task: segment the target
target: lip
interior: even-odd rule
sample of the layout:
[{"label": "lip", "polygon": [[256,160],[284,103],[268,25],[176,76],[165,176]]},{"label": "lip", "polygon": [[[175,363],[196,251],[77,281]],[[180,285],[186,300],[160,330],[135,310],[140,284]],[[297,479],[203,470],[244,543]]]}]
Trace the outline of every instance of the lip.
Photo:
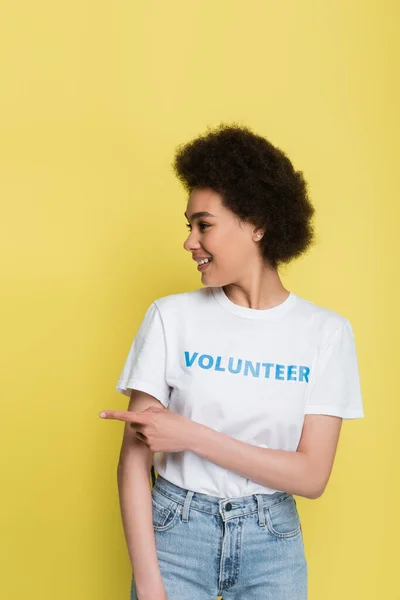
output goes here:
[{"label": "lip", "polygon": [[197,266],[197,270],[201,272],[205,271],[210,266],[211,262],[208,262]]}]

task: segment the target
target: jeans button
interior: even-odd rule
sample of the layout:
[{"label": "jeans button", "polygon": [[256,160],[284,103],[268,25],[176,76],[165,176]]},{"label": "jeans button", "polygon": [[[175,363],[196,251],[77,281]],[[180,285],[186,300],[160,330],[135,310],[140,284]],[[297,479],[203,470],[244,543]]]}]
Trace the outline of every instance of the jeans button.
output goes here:
[{"label": "jeans button", "polygon": [[232,504],[229,502],[228,502],[225,507],[226,512],[227,511],[230,511],[232,508]]}]

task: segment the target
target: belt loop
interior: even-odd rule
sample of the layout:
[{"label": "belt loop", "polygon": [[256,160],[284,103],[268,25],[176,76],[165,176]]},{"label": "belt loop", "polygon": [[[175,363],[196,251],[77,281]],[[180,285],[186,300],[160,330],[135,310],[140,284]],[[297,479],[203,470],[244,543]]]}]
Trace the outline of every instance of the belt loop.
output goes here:
[{"label": "belt loop", "polygon": [[188,490],[186,496],[183,508],[182,519],[182,521],[187,522],[188,522],[189,518],[189,513],[190,503],[193,496],[194,492],[190,490]]},{"label": "belt loop", "polygon": [[265,527],[265,521],[264,508],[263,499],[261,494],[253,494],[256,498],[258,505],[258,510],[259,526],[263,527],[264,525]]}]

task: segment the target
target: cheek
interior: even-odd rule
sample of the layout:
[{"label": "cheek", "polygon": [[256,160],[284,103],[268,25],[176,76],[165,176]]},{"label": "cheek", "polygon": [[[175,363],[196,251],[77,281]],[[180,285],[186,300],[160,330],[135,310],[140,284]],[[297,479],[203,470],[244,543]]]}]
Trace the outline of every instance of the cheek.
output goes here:
[{"label": "cheek", "polygon": [[248,248],[243,235],[235,228],[228,228],[224,230],[213,228],[204,236],[203,245],[205,250],[215,257],[216,262],[221,266],[228,266],[248,261]]},{"label": "cheek", "polygon": [[232,234],[228,234],[218,242],[218,248],[215,248],[216,262],[221,266],[223,266],[229,269],[231,267],[235,268],[242,263],[246,263],[246,255],[245,248],[243,248],[243,240]]},{"label": "cheek", "polygon": [[246,245],[244,240],[242,236],[236,232],[230,234],[226,236],[225,245],[226,249],[232,257],[240,257],[246,254]]}]

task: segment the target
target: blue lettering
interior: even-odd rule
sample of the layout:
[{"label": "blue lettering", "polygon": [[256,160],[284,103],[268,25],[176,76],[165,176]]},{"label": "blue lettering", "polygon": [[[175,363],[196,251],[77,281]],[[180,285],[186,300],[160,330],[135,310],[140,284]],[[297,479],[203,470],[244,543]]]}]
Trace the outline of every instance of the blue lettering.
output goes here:
[{"label": "blue lettering", "polygon": [[191,367],[193,364],[195,360],[198,355],[198,352],[193,353],[193,355],[191,359],[189,356],[189,352],[185,351],[185,355],[186,365],[187,367]]},{"label": "blue lettering", "polygon": [[242,366],[242,359],[238,359],[238,365],[236,369],[233,368],[233,361],[234,359],[230,357],[229,359],[228,368],[229,372],[236,374],[240,373]]},{"label": "blue lettering", "polygon": [[262,363],[262,367],[263,365],[266,369],[265,378],[269,378],[270,376],[270,370],[274,365],[274,363]]},{"label": "blue lettering", "polygon": [[260,364],[258,361],[256,364],[256,368],[255,370],[253,364],[251,361],[247,360],[245,361],[244,376],[247,376],[249,368],[251,370],[254,377],[259,377],[260,365]]},{"label": "blue lettering", "polygon": [[220,365],[222,358],[221,356],[218,356],[216,361],[215,370],[218,371],[223,371],[227,370],[225,368],[220,366]]},{"label": "blue lettering", "polygon": [[[260,378],[260,370],[262,366],[265,370],[265,378],[269,379],[273,377],[273,367],[275,367],[275,379],[278,380],[302,381],[309,382],[310,367],[303,365],[286,365],[271,363],[263,363],[229,357],[227,368],[222,366],[223,356],[214,357],[208,354],[203,354],[199,356],[199,352],[194,352],[184,351],[185,361],[186,367],[193,367],[197,359],[199,367],[206,370],[210,370],[214,367],[215,371],[237,374],[241,373],[245,376],[251,375],[256,378]],[[298,368],[298,378],[296,378],[297,373]],[[244,368],[242,373],[243,362]]]},{"label": "blue lettering", "polygon": [[[199,366],[204,369],[208,369],[212,368],[213,364],[213,357],[210,355],[202,354],[204,355],[201,355],[198,361],[199,362]],[[204,364],[204,361],[207,360],[208,358],[208,365]]]},{"label": "blue lettering", "polygon": [[299,366],[299,381],[303,381],[303,375],[305,379],[308,384],[308,377],[310,370],[310,368],[306,366]]}]

